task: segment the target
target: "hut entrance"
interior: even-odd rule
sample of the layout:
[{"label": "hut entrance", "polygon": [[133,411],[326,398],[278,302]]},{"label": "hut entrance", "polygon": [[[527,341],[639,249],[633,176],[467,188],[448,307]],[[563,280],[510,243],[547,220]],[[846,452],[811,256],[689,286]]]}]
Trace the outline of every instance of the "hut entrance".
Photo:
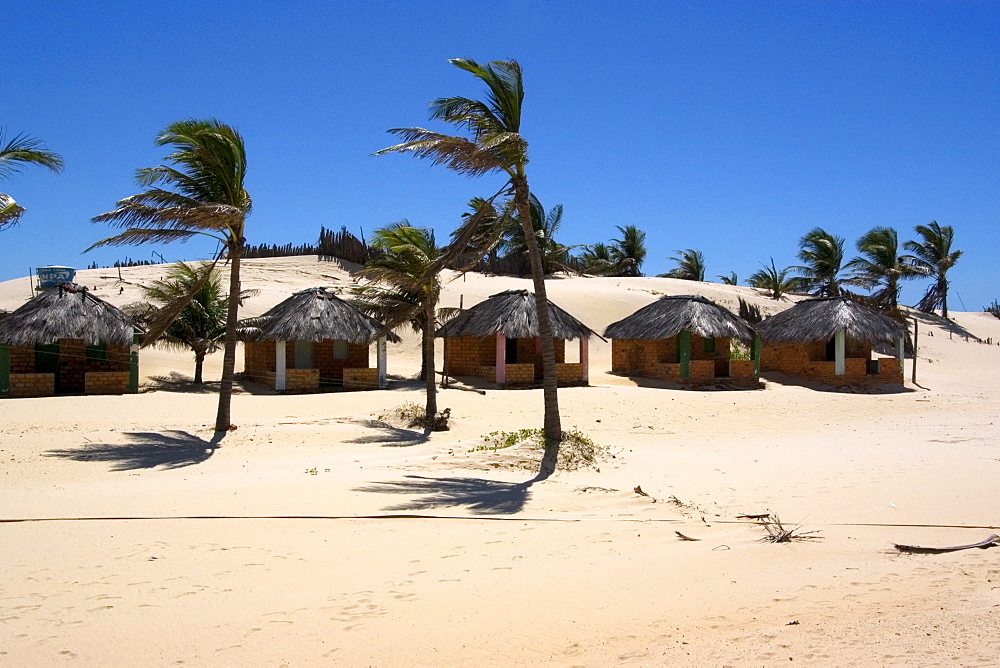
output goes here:
[{"label": "hut entrance", "polygon": [[299,369],[310,369],[314,368],[313,342],[309,341],[294,341],[294,368]]},{"label": "hut entrance", "polygon": [[832,337],[826,344],[825,357],[825,361],[836,361],[836,337]]},{"label": "hut entrance", "polygon": [[518,364],[518,339],[512,338],[507,338],[505,342],[505,364]]}]

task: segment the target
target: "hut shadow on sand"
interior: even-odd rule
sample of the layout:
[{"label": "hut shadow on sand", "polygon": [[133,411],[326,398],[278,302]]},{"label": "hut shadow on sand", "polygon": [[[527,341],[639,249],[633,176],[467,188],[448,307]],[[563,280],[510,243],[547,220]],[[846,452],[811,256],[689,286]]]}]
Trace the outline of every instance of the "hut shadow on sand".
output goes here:
[{"label": "hut shadow on sand", "polygon": [[166,470],[181,468],[202,463],[213,455],[221,436],[206,440],[188,432],[179,430],[171,430],[163,432],[130,432],[126,434],[133,443],[119,444],[106,443],[100,444],[92,444],[78,448],[48,450],[44,456],[55,457],[86,462],[112,462],[112,471],[124,471],[159,468]]},{"label": "hut shadow on sand", "polygon": [[436,478],[408,475],[404,481],[374,483],[355,489],[357,491],[384,494],[401,494],[420,495],[420,498],[384,508],[387,511],[411,511],[464,506],[472,513],[481,515],[498,514],[513,514],[521,511],[530,496],[530,488],[538,478],[519,483],[511,483],[478,478]]}]

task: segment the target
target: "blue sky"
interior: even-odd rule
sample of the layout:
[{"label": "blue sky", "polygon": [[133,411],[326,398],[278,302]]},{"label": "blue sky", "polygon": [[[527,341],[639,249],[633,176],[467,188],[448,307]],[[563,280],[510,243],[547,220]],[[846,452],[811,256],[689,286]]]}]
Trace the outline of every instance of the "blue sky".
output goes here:
[{"label": "blue sky", "polygon": [[[561,242],[582,245],[616,237],[616,225],[635,224],[647,232],[647,275],[668,271],[675,249],[700,248],[711,276],[736,271],[742,281],[772,256],[779,266],[795,263],[798,239],[816,225],[853,241],[875,225],[893,226],[908,240],[914,225],[935,221],[956,228],[956,246],[966,252],[952,273],[951,308],[977,310],[1000,296],[994,266],[1000,211],[1000,2],[605,2],[577,1],[427,2],[44,2],[0,0],[7,39],[0,60],[0,80],[6,95],[0,125],[38,137],[66,159],[61,176],[33,167],[0,186],[28,209],[19,227],[0,233],[0,281],[20,276],[39,264],[108,265],[118,258],[152,259],[154,250],[170,260],[208,257],[215,248],[206,242],[80,252],[115,230],[88,221],[135,191],[134,169],[159,164],[167,152],[152,142],[167,122],[213,116],[238,128],[246,140],[250,165],[247,187],[255,201],[247,232],[249,243],[314,243],[321,226],[366,233],[402,217],[447,236],[472,196],[493,194],[501,177],[470,179],[406,156],[369,156],[393,142],[387,127],[427,125],[427,102],[448,95],[480,96],[477,80],[447,63],[447,58],[518,59],[524,68],[526,93],[522,131],[530,143],[530,185],[545,206],[565,205]],[[903,302],[916,302],[923,284],[904,287]]]}]

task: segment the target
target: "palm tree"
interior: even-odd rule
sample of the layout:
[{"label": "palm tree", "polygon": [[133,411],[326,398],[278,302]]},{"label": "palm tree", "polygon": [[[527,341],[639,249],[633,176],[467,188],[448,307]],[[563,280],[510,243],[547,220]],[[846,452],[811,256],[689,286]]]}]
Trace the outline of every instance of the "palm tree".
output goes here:
[{"label": "palm tree", "polygon": [[804,291],[813,291],[816,296],[837,296],[841,294],[844,281],[839,275],[842,269],[845,240],[817,227],[806,234],[800,241],[800,251],[797,257],[805,263],[791,268],[799,273],[798,282]]},{"label": "palm tree", "polygon": [[[45,167],[57,173],[61,172],[63,168],[63,162],[61,156],[46,149],[41,141],[24,134],[19,134],[4,143],[4,130],[0,127],[0,179],[6,179],[20,172],[23,165],[31,164]],[[0,192],[0,229],[15,224],[23,213],[25,208],[19,206],[13,198],[6,194]]]},{"label": "palm tree", "polygon": [[772,299],[779,300],[787,293],[795,289],[797,279],[787,277],[793,268],[785,268],[781,270],[777,270],[772,257],[770,267],[764,265],[762,269],[751,275],[748,280],[748,284],[752,287],[766,292]]},{"label": "palm tree", "polygon": [[[185,241],[195,236],[207,236],[221,242],[230,265],[230,295],[240,295],[240,263],[245,245],[245,220],[251,209],[251,199],[244,187],[247,163],[244,141],[235,129],[214,119],[178,121],[169,125],[156,139],[157,146],[171,145],[176,150],[165,159],[173,165],[139,169],[136,174],[138,184],[147,190],[119,201],[115,210],[94,217],[94,222],[108,222],[127,229],[119,234],[93,244],[90,248],[161,242]],[[234,370],[239,300],[230,298],[227,311],[223,366],[215,431],[220,434],[231,428],[231,400]],[[179,299],[172,308],[144,339],[143,345],[151,345],[186,304]]]},{"label": "palm tree", "polygon": [[738,278],[736,272],[732,272],[728,275],[719,275],[718,277],[721,283],[725,285],[729,285],[734,286],[738,285]]},{"label": "palm tree", "polygon": [[703,254],[700,251],[693,249],[674,251],[678,254],[670,258],[678,264],[675,268],[669,272],[660,275],[660,277],[667,277],[695,281],[705,281],[705,263]]},{"label": "palm tree", "polygon": [[947,295],[949,283],[947,279],[947,271],[952,268],[964,252],[960,250],[956,251],[951,250],[954,235],[952,226],[941,226],[934,220],[927,225],[917,225],[914,230],[922,237],[922,242],[908,241],[903,247],[913,255],[904,256],[903,260],[911,265],[918,275],[930,277],[935,279],[916,307],[923,311],[931,312],[940,306],[944,318],[948,319]]},{"label": "palm tree", "polygon": [[613,239],[610,253],[616,265],[616,275],[628,277],[642,277],[641,266],[647,255],[645,244],[646,232],[639,230],[635,225],[617,226],[622,239]]},{"label": "palm tree", "polygon": [[[526,173],[527,143],[520,130],[524,92],[521,66],[515,61],[495,61],[482,65],[470,59],[452,59],[453,65],[470,73],[485,83],[488,89],[485,102],[462,97],[439,98],[430,104],[431,118],[444,121],[468,132],[470,137],[452,136],[420,128],[398,128],[389,131],[403,138],[403,143],[378,151],[376,155],[408,151],[418,157],[431,159],[434,164],[442,164],[456,172],[470,176],[500,173],[507,177],[507,184],[488,203],[503,192],[511,192],[522,224],[532,273],[543,359],[544,437],[546,444],[539,475],[544,477],[554,472],[562,433],[559,413],[552,324],[548,304],[541,253],[530,225],[530,189]],[[462,227],[470,238],[479,226],[479,216],[472,216]],[[457,253],[464,250],[465,244],[457,244]],[[439,261],[448,262],[447,254]]]},{"label": "palm tree", "polygon": [[612,248],[603,242],[598,242],[594,244],[586,247],[579,257],[584,273],[600,275],[608,275],[613,274],[616,270],[616,263],[612,255]]},{"label": "palm tree", "polygon": [[436,307],[441,293],[440,267],[435,271],[429,271],[441,254],[435,243],[433,231],[414,227],[404,220],[376,231],[370,245],[383,251],[379,256],[369,261],[359,273],[374,284],[357,289],[354,303],[393,329],[407,323],[423,333],[422,375],[426,384],[425,426],[433,425],[437,411],[434,354],[434,337],[436,322]]},{"label": "palm tree", "polygon": [[[221,279],[214,263],[205,262],[194,264],[179,262],[171,267],[165,278],[155,281],[143,290],[147,302],[130,305],[123,309],[141,323],[150,324],[156,321],[162,309],[168,309],[179,300],[187,303],[155,343],[164,347],[193,351],[195,355],[194,384],[203,385],[203,364],[206,356],[217,351],[224,339],[229,297],[222,293]],[[240,301],[252,296],[256,291],[244,290],[239,297]],[[189,298],[190,293],[194,293],[193,299]]]},{"label": "palm tree", "polygon": [[897,306],[901,279],[911,279],[920,275],[916,269],[899,254],[897,231],[888,227],[875,227],[860,238],[857,243],[857,249],[863,256],[852,260],[844,267],[853,272],[848,282],[868,290],[877,290],[873,295],[874,301],[886,310],[895,310]]}]

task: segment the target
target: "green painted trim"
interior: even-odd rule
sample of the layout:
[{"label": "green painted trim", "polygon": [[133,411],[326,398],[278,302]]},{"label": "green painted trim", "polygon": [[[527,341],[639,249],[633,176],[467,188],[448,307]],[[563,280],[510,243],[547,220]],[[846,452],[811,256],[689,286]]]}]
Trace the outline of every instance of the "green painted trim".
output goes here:
[{"label": "green painted trim", "polygon": [[690,377],[691,336],[690,331],[685,330],[678,333],[678,361],[680,365],[680,377],[686,379]]},{"label": "green painted trim", "polygon": [[130,352],[129,379],[129,393],[138,393],[138,381],[139,377],[138,368],[138,352]]},{"label": "green painted trim", "polygon": [[6,396],[9,392],[10,363],[9,350],[8,346],[4,345],[0,345],[0,395]]},{"label": "green painted trim", "polygon": [[754,363],[754,370],[755,374],[759,375],[761,363],[760,359],[761,355],[761,340],[759,336],[755,336],[751,343],[751,358]]}]

